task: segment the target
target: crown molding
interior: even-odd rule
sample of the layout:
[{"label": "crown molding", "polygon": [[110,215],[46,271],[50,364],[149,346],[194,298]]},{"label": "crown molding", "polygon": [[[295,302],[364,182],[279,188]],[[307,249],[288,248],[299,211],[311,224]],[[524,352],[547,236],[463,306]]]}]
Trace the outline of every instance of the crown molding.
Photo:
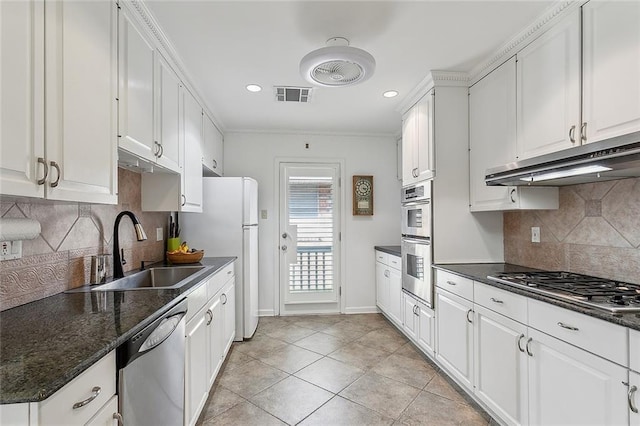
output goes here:
[{"label": "crown molding", "polygon": [[468,86],[468,74],[465,72],[450,71],[438,70],[432,70],[431,73],[432,79],[434,83],[434,87],[451,86],[460,87],[464,87]]},{"label": "crown molding", "polygon": [[223,132],[224,128],[223,124],[213,110],[204,100],[200,94],[202,92],[194,82],[192,75],[187,70],[187,68],[172,43],[163,31],[153,15],[148,8],[143,0],[119,0],[119,5],[126,7],[129,12],[133,15],[139,25],[143,27],[153,37],[158,49],[162,55],[168,60],[178,74],[182,82],[202,106],[204,111],[214,122],[219,131]]},{"label": "crown molding", "polygon": [[404,98],[398,105],[396,108],[396,111],[403,115],[407,111],[421,99],[434,85],[434,80],[430,71]]},{"label": "crown molding", "polygon": [[580,7],[586,1],[559,0],[547,8],[539,17],[517,34],[498,48],[485,60],[473,68],[468,74],[469,85],[473,85],[478,81],[507,60],[528,44],[552,27],[561,18],[571,11]]},{"label": "crown molding", "polygon": [[395,110],[403,114],[419,101],[424,96],[427,94],[429,90],[435,87],[468,87],[468,74],[465,72],[438,70],[432,70],[427,75],[404,99]]}]

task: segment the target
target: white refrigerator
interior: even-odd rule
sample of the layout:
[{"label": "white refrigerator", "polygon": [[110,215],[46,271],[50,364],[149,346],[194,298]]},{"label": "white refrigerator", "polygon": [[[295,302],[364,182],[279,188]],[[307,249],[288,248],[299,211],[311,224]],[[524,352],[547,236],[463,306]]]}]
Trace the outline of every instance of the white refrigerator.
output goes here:
[{"label": "white refrigerator", "polygon": [[236,282],[236,340],[240,341],[253,336],[258,323],[258,185],[255,179],[244,177],[203,177],[203,213],[184,213],[180,215],[181,239],[191,247],[204,250],[206,257],[236,256],[235,272]]}]

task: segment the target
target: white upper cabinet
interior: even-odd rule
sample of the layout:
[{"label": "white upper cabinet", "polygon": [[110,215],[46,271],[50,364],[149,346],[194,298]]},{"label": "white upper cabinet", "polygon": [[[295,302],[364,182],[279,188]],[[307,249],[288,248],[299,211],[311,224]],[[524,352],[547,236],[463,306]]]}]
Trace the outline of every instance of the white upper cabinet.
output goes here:
[{"label": "white upper cabinet", "polygon": [[469,124],[470,168],[470,211],[485,211],[531,209],[558,209],[558,188],[522,187],[490,186],[485,185],[485,170],[517,161],[516,150],[516,58],[512,57],[469,89]]},{"label": "white upper cabinet", "polygon": [[157,164],[177,173],[180,173],[180,94],[182,85],[178,76],[173,70],[166,60],[159,54],[157,54],[157,76],[155,93],[156,97],[156,118],[154,148],[155,160]]},{"label": "white upper cabinet", "polygon": [[44,197],[44,180],[38,185],[38,180],[44,178],[46,168],[44,156],[44,6],[43,1],[25,2],[4,2],[0,3],[0,93],[0,121],[0,190],[3,195],[38,197]]},{"label": "white upper cabinet", "polygon": [[46,118],[46,157],[49,164],[49,183],[47,187],[47,199],[117,204],[117,5],[111,1],[95,1],[91,2],[50,2],[45,3],[46,97],[45,112]]},{"label": "white upper cabinet", "polygon": [[633,132],[640,130],[640,1],[625,1],[605,2],[592,0],[583,6],[583,134],[584,142],[589,143]]},{"label": "white upper cabinet", "polygon": [[402,133],[402,184],[406,185],[434,177],[433,156],[433,107],[434,103],[432,90],[422,98],[403,116]]},{"label": "white upper cabinet", "polygon": [[580,145],[580,11],[575,10],[540,37],[517,53],[517,158],[520,160]]},{"label": "white upper cabinet", "polygon": [[202,160],[203,120],[203,111],[201,106],[191,93],[187,90],[183,90],[184,135],[184,162],[182,172],[182,196],[181,211],[202,212],[202,199],[203,195],[201,158]]},{"label": "white upper cabinet", "polygon": [[203,116],[204,122],[204,133],[202,151],[202,165],[209,171],[219,176],[223,176],[223,136],[222,134],[215,125],[212,119],[206,114]]},{"label": "white upper cabinet", "polygon": [[120,75],[119,110],[119,147],[139,157],[150,160],[154,159],[158,148],[154,140],[154,64],[156,52],[153,44],[148,37],[134,25],[133,18],[127,8],[122,8],[119,31]]}]

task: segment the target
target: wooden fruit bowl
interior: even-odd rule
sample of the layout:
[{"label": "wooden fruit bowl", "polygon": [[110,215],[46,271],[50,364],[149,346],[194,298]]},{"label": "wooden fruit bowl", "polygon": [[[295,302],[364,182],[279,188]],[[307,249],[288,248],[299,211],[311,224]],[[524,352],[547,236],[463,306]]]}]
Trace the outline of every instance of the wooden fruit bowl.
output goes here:
[{"label": "wooden fruit bowl", "polygon": [[167,258],[171,263],[176,264],[184,264],[197,263],[203,258],[204,254],[204,250],[198,250],[198,251],[187,253],[174,253],[172,254],[167,252]]}]

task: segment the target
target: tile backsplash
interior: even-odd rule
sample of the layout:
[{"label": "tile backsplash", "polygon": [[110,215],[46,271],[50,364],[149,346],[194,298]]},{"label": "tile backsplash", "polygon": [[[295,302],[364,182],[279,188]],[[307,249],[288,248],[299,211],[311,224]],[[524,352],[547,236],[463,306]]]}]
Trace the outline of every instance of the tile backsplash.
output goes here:
[{"label": "tile backsplash", "polygon": [[[620,280],[640,284],[640,178],[560,187],[560,205],[558,210],[546,210],[504,213],[505,262],[548,270],[562,270]],[[531,230],[532,226],[540,226],[541,243],[531,243]]]},{"label": "tile backsplash", "polygon": [[[114,221],[118,213],[124,210],[130,210],[139,218],[149,239],[140,243],[136,240],[132,224],[127,217],[120,222],[120,247],[124,249],[124,255],[127,262],[124,266],[125,271],[138,268],[141,260],[162,260],[164,256],[164,241],[156,242],[156,228],[161,227],[165,236],[168,213],[141,212],[141,175],[127,170],[118,169],[119,204],[115,205],[58,202],[26,199],[14,200],[0,198],[0,218],[29,218],[38,220],[41,224],[41,234],[37,239],[23,241],[23,258],[0,262],[0,311],[56,294],[65,290],[81,286],[89,281],[91,256],[98,254],[112,254]],[[112,275],[112,264],[108,263],[108,275]]]}]

